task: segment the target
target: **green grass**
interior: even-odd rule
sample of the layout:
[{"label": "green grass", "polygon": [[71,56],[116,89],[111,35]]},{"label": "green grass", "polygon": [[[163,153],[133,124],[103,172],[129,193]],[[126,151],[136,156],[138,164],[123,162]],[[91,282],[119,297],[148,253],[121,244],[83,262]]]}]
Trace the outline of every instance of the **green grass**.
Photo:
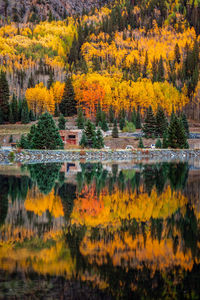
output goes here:
[{"label": "green grass", "polygon": [[0,125],[0,136],[13,135],[23,134],[27,134],[30,130],[30,127],[33,125],[31,124],[10,124],[6,125]]}]

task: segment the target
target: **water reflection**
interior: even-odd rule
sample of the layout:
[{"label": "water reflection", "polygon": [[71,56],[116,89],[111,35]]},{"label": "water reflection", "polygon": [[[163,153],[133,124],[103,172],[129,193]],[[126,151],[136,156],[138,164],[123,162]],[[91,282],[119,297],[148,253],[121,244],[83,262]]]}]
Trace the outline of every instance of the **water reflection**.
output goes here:
[{"label": "water reflection", "polygon": [[[60,164],[23,166],[18,175],[0,175],[0,283],[0,297],[22,296],[32,291],[35,282],[43,282],[45,289],[39,287],[39,294],[41,298],[46,294],[59,298],[58,287],[73,286],[71,293],[76,298],[83,294],[86,299],[110,299],[149,298],[188,299],[193,298],[198,299],[200,288],[198,284],[200,272],[199,268],[200,262],[199,190],[194,188],[198,187],[200,182],[200,174],[189,170],[188,163],[163,163],[128,166],[114,165],[90,164],[78,164]],[[15,282],[14,288],[10,289],[5,287],[5,280],[8,287]],[[63,289],[63,297],[70,297],[68,293]],[[21,275],[24,281],[21,289]],[[27,282],[33,281],[32,287]]]}]

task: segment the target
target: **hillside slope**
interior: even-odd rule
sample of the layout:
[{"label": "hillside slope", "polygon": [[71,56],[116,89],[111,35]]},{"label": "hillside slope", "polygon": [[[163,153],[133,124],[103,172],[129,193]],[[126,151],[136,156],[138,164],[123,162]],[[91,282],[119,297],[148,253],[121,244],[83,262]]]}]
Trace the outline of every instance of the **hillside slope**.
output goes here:
[{"label": "hillside slope", "polygon": [[10,17],[12,21],[19,22],[25,22],[32,21],[32,22],[49,19],[62,19],[69,15],[76,13],[82,13],[83,10],[89,10],[93,7],[98,7],[103,4],[110,1],[102,0],[46,0],[48,1],[40,0],[0,0],[0,15],[2,19],[7,19],[5,18]]}]

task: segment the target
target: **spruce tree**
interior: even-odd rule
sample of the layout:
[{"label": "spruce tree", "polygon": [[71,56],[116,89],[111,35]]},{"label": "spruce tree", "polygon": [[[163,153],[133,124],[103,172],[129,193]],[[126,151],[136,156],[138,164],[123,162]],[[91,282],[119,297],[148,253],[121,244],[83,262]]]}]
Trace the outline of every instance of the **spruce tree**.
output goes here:
[{"label": "spruce tree", "polygon": [[141,120],[139,108],[138,107],[136,118],[136,124],[135,122],[136,129],[141,129]]},{"label": "spruce tree", "polygon": [[187,135],[188,137],[189,135],[189,127],[186,115],[183,113],[182,112],[181,118],[185,131]]},{"label": "spruce tree", "polygon": [[96,126],[98,126],[99,122],[103,121],[102,120],[102,111],[100,103],[100,101],[98,101],[97,109],[96,116]]},{"label": "spruce tree", "polygon": [[96,147],[94,148],[100,149],[104,147],[104,141],[102,133],[99,127],[96,134]]},{"label": "spruce tree", "polygon": [[122,117],[121,117],[119,121],[119,124],[120,130],[123,130],[124,126],[125,128],[126,123],[125,119]]},{"label": "spruce tree", "polygon": [[102,119],[101,126],[100,126],[103,131],[106,132],[109,130],[108,125],[106,120],[106,116],[105,112],[102,112]]},{"label": "spruce tree", "polygon": [[156,121],[154,116],[153,111],[151,106],[149,106],[149,109],[148,107],[146,116],[145,120],[145,123],[142,129],[142,130],[147,138],[153,137],[155,135],[156,131]]},{"label": "spruce tree", "polygon": [[181,59],[180,51],[178,43],[177,42],[175,46],[174,53],[175,61],[178,63],[180,63],[180,57]]},{"label": "spruce tree", "polygon": [[91,147],[93,146],[95,137],[96,136],[95,127],[93,123],[89,120],[88,120],[85,126],[85,130],[84,131],[88,142],[88,146]]},{"label": "spruce tree", "polygon": [[29,113],[27,101],[24,99],[22,103],[22,106],[21,119],[22,124],[28,124],[30,120],[29,119]]},{"label": "spruce tree", "polygon": [[52,71],[50,71],[49,77],[47,83],[47,88],[50,89],[55,80],[54,77],[54,75]]},{"label": "spruce tree", "polygon": [[143,73],[142,71],[143,75],[143,78],[147,78],[147,74],[148,60],[148,53],[146,50],[145,60],[143,68]]},{"label": "spruce tree", "polygon": [[85,119],[84,117],[82,108],[79,108],[78,111],[78,116],[76,121],[78,129],[84,129]]},{"label": "spruce tree", "polygon": [[74,90],[72,83],[72,80],[70,76],[66,76],[65,85],[64,91],[61,103],[59,105],[59,109],[62,114],[66,117],[75,115],[76,113],[77,115],[77,107],[76,109],[77,103],[75,99],[75,95]]},{"label": "spruce tree", "polygon": [[58,126],[59,130],[65,130],[65,125],[66,121],[63,115],[61,114],[58,120]]},{"label": "spruce tree", "polygon": [[14,93],[12,99],[10,106],[10,110],[12,110],[12,113],[14,122],[15,124],[18,120],[18,104],[17,99]]},{"label": "spruce tree", "polygon": [[156,123],[156,136],[162,137],[168,125],[167,119],[165,115],[164,111],[160,105],[157,110],[156,117],[155,115]]},{"label": "spruce tree", "polygon": [[166,129],[163,135],[162,147],[163,149],[167,149],[168,147],[168,132]]},{"label": "spruce tree", "polygon": [[80,146],[85,147],[89,146],[88,145],[88,142],[85,132],[83,131],[80,143]]},{"label": "spruce tree", "polygon": [[115,115],[113,108],[112,104],[111,106],[110,104],[109,111],[109,121],[110,123],[114,123]]},{"label": "spruce tree", "polygon": [[29,119],[31,122],[36,120],[35,116],[32,110],[30,110],[29,113]]},{"label": "spruce tree", "polygon": [[177,142],[176,131],[176,127],[178,124],[178,120],[176,116],[174,115],[172,115],[169,126],[168,131],[168,147],[172,148],[176,148],[178,147]]},{"label": "spruce tree", "polygon": [[47,149],[51,150],[62,149],[64,148],[64,145],[59,133],[58,129],[52,117],[49,113],[45,112],[39,119],[37,126],[36,126],[34,132],[35,130],[32,140],[32,148],[35,149]]},{"label": "spruce tree", "polygon": [[3,122],[4,122],[8,121],[9,117],[9,87],[8,82],[6,78],[6,73],[2,71],[0,73],[0,108],[2,116]]},{"label": "spruce tree", "polygon": [[144,146],[142,138],[140,137],[139,141],[138,148],[144,148]]},{"label": "spruce tree", "polygon": [[20,148],[25,149],[29,149],[30,147],[30,146],[27,139],[23,134],[20,139],[20,141],[18,145]]},{"label": "spruce tree", "polygon": [[187,140],[187,136],[181,119],[180,119],[176,116],[174,116],[171,120],[170,125],[168,131],[168,146],[172,148],[180,148],[178,149],[188,148],[189,146]]},{"label": "spruce tree", "polygon": [[155,58],[155,56],[152,62],[152,70],[151,68],[152,74],[152,81],[155,82],[157,81],[158,75],[158,62]]},{"label": "spruce tree", "polygon": [[11,105],[10,104],[9,111],[9,123],[14,124],[15,123],[14,120],[13,113]]},{"label": "spruce tree", "polygon": [[161,55],[159,60],[158,67],[158,81],[163,82],[164,80],[164,70],[163,59]]},{"label": "spruce tree", "polygon": [[114,124],[112,132],[112,137],[114,138],[118,138],[119,137],[117,124],[117,120],[115,118],[114,123]]},{"label": "spruce tree", "polygon": [[162,146],[161,140],[159,139],[157,139],[155,146],[157,148],[161,148]]}]

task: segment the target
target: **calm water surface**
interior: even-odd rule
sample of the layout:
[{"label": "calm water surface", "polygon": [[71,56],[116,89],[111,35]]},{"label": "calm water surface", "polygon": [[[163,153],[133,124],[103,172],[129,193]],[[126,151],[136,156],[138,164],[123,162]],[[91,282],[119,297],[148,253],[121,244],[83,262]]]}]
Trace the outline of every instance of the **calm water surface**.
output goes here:
[{"label": "calm water surface", "polygon": [[128,164],[99,164],[60,163],[20,166],[0,166],[0,299],[190,299],[199,299],[200,289],[200,169],[186,163]]}]

